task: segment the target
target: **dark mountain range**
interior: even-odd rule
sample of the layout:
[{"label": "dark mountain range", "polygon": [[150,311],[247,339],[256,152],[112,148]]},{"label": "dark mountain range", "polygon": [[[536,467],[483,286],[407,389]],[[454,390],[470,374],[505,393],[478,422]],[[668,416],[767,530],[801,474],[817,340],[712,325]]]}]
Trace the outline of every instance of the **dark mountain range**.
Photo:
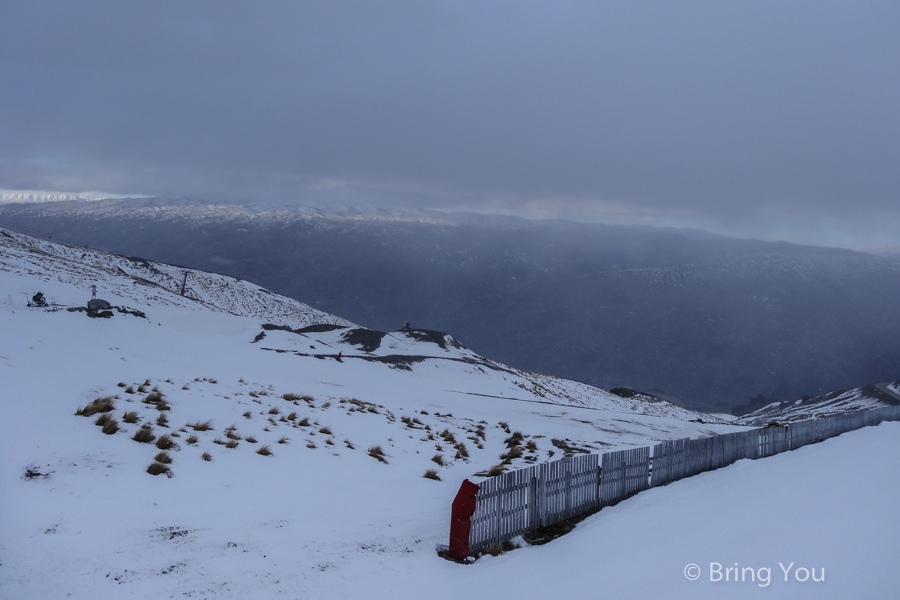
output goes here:
[{"label": "dark mountain range", "polygon": [[563,376],[604,388],[623,387],[640,390],[698,409],[724,410],[758,396],[788,399],[897,378],[900,363],[900,263],[896,261],[846,250],[724,238],[700,233],[426,211],[269,209],[141,199],[112,201],[11,204],[0,207],[0,225],[28,233],[42,232],[58,240],[236,276],[374,329],[396,330],[407,320],[417,327],[447,331],[473,350],[517,367]]}]

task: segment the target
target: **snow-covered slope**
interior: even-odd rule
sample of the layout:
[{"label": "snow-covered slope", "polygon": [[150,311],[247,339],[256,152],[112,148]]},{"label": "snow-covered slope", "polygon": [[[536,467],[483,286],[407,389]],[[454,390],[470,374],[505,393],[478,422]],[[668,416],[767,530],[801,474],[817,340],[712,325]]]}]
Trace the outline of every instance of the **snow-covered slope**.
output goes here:
[{"label": "snow-covered slope", "polygon": [[[222,275],[187,269],[143,259],[46,241],[6,230],[0,229],[0,270],[28,276],[27,285],[6,288],[7,302],[14,306],[25,305],[35,292],[42,291],[49,302],[64,305],[83,305],[90,297],[91,285],[98,285],[98,297],[117,302],[178,306],[193,311],[208,309],[243,316],[259,318],[279,325],[299,327],[322,323],[351,326],[349,321],[312,308],[302,303],[273,293],[249,282]],[[179,296],[186,271],[188,275],[185,297]]]},{"label": "snow-covered slope", "polygon": [[[83,250],[0,234],[0,390],[3,412],[0,431],[0,596],[7,598],[305,597],[332,598],[453,596],[481,589],[498,573],[496,593],[503,593],[516,564],[534,574],[540,572],[529,556],[541,556],[558,576],[554,544],[466,567],[442,561],[433,550],[447,539],[450,504],[463,477],[478,480],[493,464],[513,468],[570,454],[647,444],[657,440],[736,430],[670,404],[615,396],[586,385],[516,370],[475,354],[448,335],[421,329],[378,334],[263,292],[252,285],[209,274],[192,274],[193,281],[210,281],[207,295],[191,301],[166,285],[178,271],[98,252],[79,263]],[[39,289],[59,304],[82,304],[92,282],[112,304],[133,310],[106,318],[88,318],[85,313],[26,308],[23,297]],[[644,578],[648,563],[628,544],[609,576],[623,578],[622,565],[632,564],[635,578]],[[107,396],[114,406],[110,412],[77,417],[76,412]],[[504,441],[514,431],[523,432],[525,453],[512,457]],[[171,478],[146,472],[157,458],[170,459]],[[683,506],[719,501],[705,493]],[[105,428],[94,423],[106,413],[116,424]],[[616,545],[598,529],[596,545]],[[431,468],[442,481],[422,477]],[[622,506],[641,505],[643,494]],[[136,442],[143,430],[152,443]]]},{"label": "snow-covered slope", "polygon": [[900,404],[900,381],[883,384],[873,384],[849,390],[839,390],[813,397],[809,397],[794,401],[776,402],[736,419],[736,423],[758,427],[766,425],[771,422],[791,422],[840,414]]}]

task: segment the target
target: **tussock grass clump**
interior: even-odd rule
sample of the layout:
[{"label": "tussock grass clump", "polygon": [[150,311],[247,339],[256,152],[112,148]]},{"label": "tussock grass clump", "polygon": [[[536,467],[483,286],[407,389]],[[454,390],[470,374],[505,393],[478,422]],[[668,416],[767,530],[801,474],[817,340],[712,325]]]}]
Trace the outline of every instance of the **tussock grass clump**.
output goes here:
[{"label": "tussock grass clump", "polygon": [[439,454],[435,454],[431,459],[432,462],[434,462],[440,466],[444,466],[444,462],[443,455]]},{"label": "tussock grass clump", "polygon": [[162,400],[163,398],[162,394],[158,392],[151,392],[144,398],[142,402],[148,404],[156,404]]},{"label": "tussock grass clump", "polygon": [[526,447],[528,451],[533,452],[537,451],[539,449],[538,448],[535,441],[531,440],[527,442]]},{"label": "tussock grass clump", "polygon": [[133,386],[130,386],[130,385],[126,387],[124,391],[126,393],[131,394],[135,393]]},{"label": "tussock grass clump", "polygon": [[245,440],[249,443],[253,444],[257,443],[257,441],[255,437],[251,435],[251,436],[246,437]]},{"label": "tussock grass clump", "polygon": [[186,382],[182,388],[182,390],[188,390],[190,389],[188,384]]},{"label": "tussock grass clump", "polygon": [[325,444],[331,446],[335,445],[334,444],[334,441],[330,438],[325,440]]},{"label": "tussock grass clump", "polygon": [[278,441],[277,443],[280,444],[285,444],[289,443],[289,438],[285,436],[282,436]]},{"label": "tussock grass clump", "polygon": [[344,440],[344,443],[348,449],[353,450],[356,448],[354,444],[348,439]]},{"label": "tussock grass clump", "polygon": [[329,427],[325,426],[325,427],[320,428],[319,433],[326,435],[331,435],[332,433],[331,429]]},{"label": "tussock grass clump", "polygon": [[194,423],[189,423],[186,425],[196,431],[205,431],[212,430],[212,421],[211,419],[204,422],[200,422],[198,421]]},{"label": "tussock grass clump", "polygon": [[157,438],[153,435],[151,426],[149,424],[145,424],[135,433],[132,439],[140,443],[151,443]]},{"label": "tussock grass clump", "polygon": [[268,445],[263,445],[255,452],[258,454],[264,456],[269,456],[273,455]]},{"label": "tussock grass clump", "polygon": [[280,414],[280,410],[276,407],[272,407],[268,412],[268,414],[272,415],[276,415]]},{"label": "tussock grass clump", "polygon": [[387,464],[384,453],[382,449],[379,445],[369,447],[368,451],[368,455],[386,464]]},{"label": "tussock grass clump", "polygon": [[166,474],[167,476],[172,470],[165,464],[155,461],[148,466],[147,471],[149,474],[154,475]]},{"label": "tussock grass clump", "polygon": [[117,385],[117,387],[123,388],[126,387],[127,384],[123,383],[125,382],[119,382]]},{"label": "tussock grass clump", "polygon": [[310,422],[308,417],[304,417],[304,418],[300,420],[297,424],[297,425],[302,427],[306,427],[310,425]]},{"label": "tussock grass clump", "polygon": [[158,426],[163,427],[168,427],[168,419],[165,413],[161,412],[158,416],[156,422]]},{"label": "tussock grass clump", "polygon": [[154,460],[160,463],[165,464],[172,464],[172,459],[168,452],[162,451],[157,454],[154,458]]},{"label": "tussock grass clump", "polygon": [[326,402],[322,405],[322,409],[327,409],[331,406],[331,402]]},{"label": "tussock grass clump", "polygon": [[438,481],[442,481],[438,474],[437,470],[433,469],[429,469],[425,471],[423,477],[425,478]]},{"label": "tussock grass clump", "polygon": [[523,454],[523,450],[521,446],[513,446],[508,452],[500,455],[500,457],[504,462],[508,464],[513,459],[521,458]]},{"label": "tussock grass clump", "polygon": [[109,412],[115,409],[115,396],[106,396],[104,397],[97,398],[83,408],[79,407],[75,414],[79,416],[92,416],[95,414]]},{"label": "tussock grass clump", "polygon": [[523,442],[524,438],[523,434],[519,431],[515,431],[511,436],[507,438],[504,442],[509,448],[520,445]]},{"label": "tussock grass clump", "polygon": [[142,384],[137,388],[137,392],[140,393],[146,393],[146,384]]},{"label": "tussock grass clump", "polygon": [[306,447],[310,449],[316,449],[316,445],[311,441],[308,441]]},{"label": "tussock grass clump", "polygon": [[301,396],[297,394],[291,393],[286,393],[281,396],[284,400],[292,402],[301,400]]},{"label": "tussock grass clump", "polygon": [[137,411],[129,411],[124,414],[122,418],[123,422],[131,424],[137,423],[139,419]]},{"label": "tussock grass clump", "polygon": [[161,450],[168,450],[176,447],[177,445],[173,439],[171,438],[169,434],[165,434],[160,436],[156,443],[157,448]]},{"label": "tussock grass clump", "polygon": [[287,416],[287,420],[289,421],[293,421],[296,420],[297,416],[297,414],[296,412],[292,412]]},{"label": "tussock grass clump", "polygon": [[167,411],[171,410],[171,406],[163,399],[162,399],[155,405],[158,411]]},{"label": "tussock grass clump", "polygon": [[118,422],[108,413],[102,413],[95,422],[96,425],[101,426],[103,433],[109,435],[116,433],[118,430]]},{"label": "tussock grass clump", "polygon": [[505,467],[502,465],[494,465],[487,471],[486,476],[489,477],[493,477],[501,475],[505,471]]},{"label": "tussock grass clump", "polygon": [[469,457],[468,451],[464,443],[461,442],[456,445],[456,450],[457,450],[455,458],[458,459],[465,459]]},{"label": "tussock grass clump", "polygon": [[446,442],[451,444],[455,444],[456,442],[454,434],[447,429],[446,429],[440,433],[440,437],[442,437]]},{"label": "tussock grass clump", "polygon": [[236,427],[233,425],[227,428],[226,428],[224,432],[226,437],[230,439],[230,440],[234,440],[239,441],[243,437],[235,433]]},{"label": "tussock grass clump", "polygon": [[497,423],[506,433],[510,433],[510,429],[508,424],[505,422],[501,421]]},{"label": "tussock grass clump", "polygon": [[240,443],[236,440],[232,439],[225,443],[225,447],[231,449],[237,448],[239,444]]},{"label": "tussock grass clump", "polygon": [[252,415],[250,411],[246,411],[242,416],[248,419],[252,419]]},{"label": "tussock grass clump", "polygon": [[205,461],[212,461],[212,457],[208,452],[204,452],[201,456],[201,458]]},{"label": "tussock grass clump", "polygon": [[218,437],[216,437],[213,441],[213,443],[220,445],[225,445],[226,442],[220,438]]},{"label": "tussock grass clump", "polygon": [[192,434],[185,440],[187,444],[191,445],[195,444],[199,441],[198,440],[197,436]]}]

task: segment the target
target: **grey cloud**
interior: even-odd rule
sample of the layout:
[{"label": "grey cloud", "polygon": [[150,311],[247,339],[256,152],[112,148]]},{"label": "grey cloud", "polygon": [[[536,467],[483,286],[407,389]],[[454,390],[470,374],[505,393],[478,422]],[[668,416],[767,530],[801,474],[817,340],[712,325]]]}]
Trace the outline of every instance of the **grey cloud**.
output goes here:
[{"label": "grey cloud", "polygon": [[896,3],[780,2],[563,2],[191,2],[37,2],[0,4],[0,189],[102,190],[127,193],[472,206],[520,210],[536,203],[580,206],[583,214],[615,204],[635,213],[730,223],[779,222],[778,214],[803,227],[803,219],[850,219],[864,232],[866,215],[887,215],[899,237],[900,145],[900,9]]}]

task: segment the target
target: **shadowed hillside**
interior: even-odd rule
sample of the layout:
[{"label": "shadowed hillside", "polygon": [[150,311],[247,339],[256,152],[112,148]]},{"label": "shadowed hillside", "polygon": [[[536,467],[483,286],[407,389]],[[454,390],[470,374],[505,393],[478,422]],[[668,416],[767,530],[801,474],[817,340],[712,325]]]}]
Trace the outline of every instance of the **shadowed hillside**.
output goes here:
[{"label": "shadowed hillside", "polygon": [[624,385],[701,409],[726,409],[758,395],[785,400],[897,377],[900,347],[896,333],[900,328],[900,263],[852,251],[682,234],[672,231],[472,215],[378,211],[324,213],[310,209],[255,210],[239,206],[214,207],[198,202],[130,200],[3,206],[0,217],[6,226],[40,231],[68,241],[236,276],[374,329],[392,331],[404,324],[446,331],[477,352],[515,366],[578,380],[607,389]]}]

